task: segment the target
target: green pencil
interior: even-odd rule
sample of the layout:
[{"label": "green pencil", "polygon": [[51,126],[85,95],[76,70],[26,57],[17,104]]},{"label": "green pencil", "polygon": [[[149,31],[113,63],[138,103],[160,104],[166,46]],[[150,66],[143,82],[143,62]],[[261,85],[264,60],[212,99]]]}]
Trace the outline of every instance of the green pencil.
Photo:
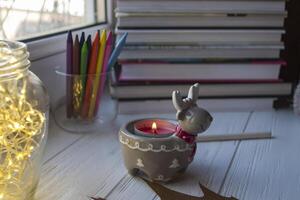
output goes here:
[{"label": "green pencil", "polygon": [[80,68],[81,84],[81,92],[80,103],[82,107],[82,104],[85,91],[86,83],[87,76],[86,76],[88,65],[88,51],[89,51],[87,42],[85,41],[82,47],[81,51]]}]

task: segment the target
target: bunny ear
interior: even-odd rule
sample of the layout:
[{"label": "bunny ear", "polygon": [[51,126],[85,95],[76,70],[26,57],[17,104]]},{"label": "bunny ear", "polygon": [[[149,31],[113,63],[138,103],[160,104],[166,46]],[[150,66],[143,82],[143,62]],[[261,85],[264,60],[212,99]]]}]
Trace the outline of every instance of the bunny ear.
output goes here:
[{"label": "bunny ear", "polygon": [[188,98],[192,99],[193,102],[196,103],[198,98],[199,92],[199,84],[197,83],[195,84],[194,85],[190,87],[188,95]]}]

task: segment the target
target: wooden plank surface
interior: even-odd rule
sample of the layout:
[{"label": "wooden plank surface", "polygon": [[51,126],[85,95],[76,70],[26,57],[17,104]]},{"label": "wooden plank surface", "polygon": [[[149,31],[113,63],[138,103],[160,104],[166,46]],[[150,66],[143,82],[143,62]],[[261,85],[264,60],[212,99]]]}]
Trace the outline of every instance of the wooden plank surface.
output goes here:
[{"label": "wooden plank surface", "polygon": [[62,152],[69,147],[75,143],[83,137],[84,137],[84,135],[67,133],[66,132],[61,130],[55,123],[55,122],[51,116],[50,120],[49,127],[47,142],[47,144],[45,150],[44,159],[43,157],[44,163],[45,163],[54,157],[61,152]]},{"label": "wooden plank surface", "polygon": [[299,199],[300,191],[300,164],[299,160],[300,144],[300,118],[295,116],[291,111],[282,111],[278,112],[274,112],[272,116],[270,113],[255,113],[248,125],[246,130],[253,131],[272,128],[274,138],[270,140],[248,141],[242,141],[237,150],[237,152],[230,169],[228,172],[222,191],[223,194],[233,194],[242,200],[252,200],[256,199],[271,200],[277,199],[288,200]]},{"label": "wooden plank surface", "polygon": [[89,134],[84,137],[47,162],[42,169],[42,174],[36,197],[37,199],[46,200],[63,200],[88,199],[88,196],[93,196],[97,193],[105,195],[109,193],[125,174],[127,172],[122,168],[120,168],[122,162],[118,140],[116,132],[119,131],[115,128],[104,128],[98,132],[100,133]]},{"label": "wooden plank surface", "polygon": [[[198,180],[212,190],[227,196],[233,195],[243,200],[261,199],[265,200],[282,199],[298,199],[300,192],[300,165],[298,153],[300,149],[300,118],[296,116],[290,111],[273,112],[213,113],[214,121],[211,127],[205,134],[235,133],[242,132],[263,132],[272,131],[274,138],[270,140],[235,141],[199,143],[195,159],[183,177],[177,181],[166,186],[178,191],[198,196],[202,195],[197,184]],[[125,115],[119,117],[115,123],[101,129],[98,133],[81,135],[66,133],[51,123],[48,141],[40,183],[37,192],[36,199],[45,200],[85,200],[90,196],[103,197],[114,200],[138,200],[159,199],[151,189],[141,180],[128,175],[124,166],[117,134],[120,126],[126,121],[149,116],[145,115]],[[159,115],[160,117],[173,118],[173,115]]]},{"label": "wooden plank surface", "polygon": [[[167,184],[168,187],[178,191],[201,197],[202,193],[199,189],[198,181],[207,186],[211,189],[218,192],[219,188],[220,188],[236,148],[237,142],[213,142],[211,143],[204,143],[199,144],[195,159],[183,177],[177,182]],[[156,199],[158,198],[153,191],[146,186],[140,179],[131,177],[128,174],[114,189],[107,197],[107,199],[116,200],[120,199],[141,200]],[[205,134],[235,133],[243,131],[250,115],[250,113],[213,113],[214,121],[209,129]]]}]

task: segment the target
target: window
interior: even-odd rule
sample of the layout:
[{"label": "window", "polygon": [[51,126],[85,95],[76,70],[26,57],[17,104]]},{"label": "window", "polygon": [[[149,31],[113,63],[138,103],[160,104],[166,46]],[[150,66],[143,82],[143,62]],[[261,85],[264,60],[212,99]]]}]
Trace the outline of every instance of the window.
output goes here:
[{"label": "window", "polygon": [[76,28],[95,24],[106,21],[106,4],[105,0],[0,0],[0,39],[17,40],[21,40],[40,36]]}]

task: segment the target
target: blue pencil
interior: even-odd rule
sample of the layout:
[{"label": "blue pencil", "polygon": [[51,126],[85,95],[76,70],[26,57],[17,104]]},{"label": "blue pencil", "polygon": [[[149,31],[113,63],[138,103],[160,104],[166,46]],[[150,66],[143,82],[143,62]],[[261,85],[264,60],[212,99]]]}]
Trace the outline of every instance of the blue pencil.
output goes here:
[{"label": "blue pencil", "polygon": [[117,44],[114,50],[111,55],[109,60],[108,65],[107,71],[109,71],[115,64],[117,60],[117,59],[121,52],[124,46],[125,46],[126,40],[128,33],[126,32],[119,40],[117,43]]}]

